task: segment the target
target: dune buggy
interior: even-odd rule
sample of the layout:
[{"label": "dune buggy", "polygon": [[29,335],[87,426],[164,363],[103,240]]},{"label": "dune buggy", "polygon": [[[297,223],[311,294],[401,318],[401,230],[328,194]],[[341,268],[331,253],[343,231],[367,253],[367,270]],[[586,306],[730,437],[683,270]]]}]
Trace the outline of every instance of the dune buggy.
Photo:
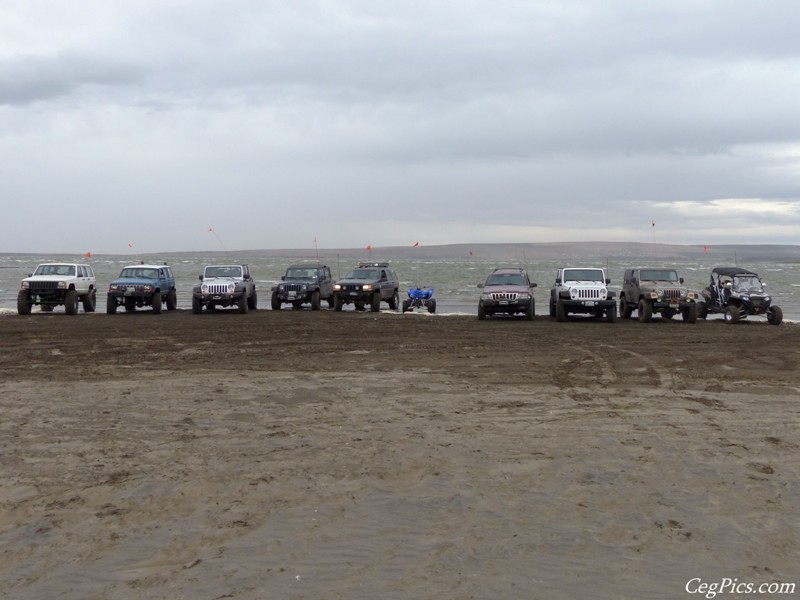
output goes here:
[{"label": "dune buggy", "polygon": [[766,290],[766,286],[755,272],[739,267],[718,267],[713,269],[710,278],[710,285],[701,292],[702,300],[700,304],[698,316],[704,320],[709,313],[721,313],[726,323],[736,323],[740,320],[752,315],[765,316],[770,324],[779,325],[783,319],[782,309],[772,304],[772,299]]}]

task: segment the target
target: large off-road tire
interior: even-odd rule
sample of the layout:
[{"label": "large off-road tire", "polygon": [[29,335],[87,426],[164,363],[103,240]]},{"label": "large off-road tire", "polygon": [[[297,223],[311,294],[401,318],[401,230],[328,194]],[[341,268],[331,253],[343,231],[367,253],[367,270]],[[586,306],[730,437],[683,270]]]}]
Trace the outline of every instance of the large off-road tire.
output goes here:
[{"label": "large off-road tire", "polygon": [[555,312],[556,320],[559,322],[565,322],[567,319],[567,311],[560,297],[556,302]]},{"label": "large off-road tire", "polygon": [[335,296],[331,295],[331,296],[326,299],[326,300],[330,309],[335,307]]},{"label": "large off-road tire", "polygon": [[29,315],[31,311],[32,304],[33,304],[29,293],[24,290],[20,290],[18,294],[17,301],[17,307],[19,315]]},{"label": "large off-road tire", "polygon": [[380,305],[381,299],[380,292],[376,292],[372,294],[370,306],[371,312],[378,312],[380,309]]},{"label": "large off-road tire", "polygon": [[152,297],[152,308],[153,314],[161,314],[162,310],[162,294],[159,292],[155,292]]},{"label": "large off-road tire", "polygon": [[84,312],[95,312],[96,306],[96,289],[91,289],[83,296],[82,300],[82,304]]},{"label": "large off-road tire", "polygon": [[430,299],[432,300],[429,300],[427,305],[428,311],[430,314],[434,314],[436,311],[436,300],[434,299]]},{"label": "large off-road tire", "polygon": [[340,296],[336,295],[334,297],[334,311],[338,312],[342,311],[343,303],[343,302]]},{"label": "large off-road tire", "polygon": [[198,298],[194,297],[192,299],[192,310],[193,314],[200,314],[202,310],[203,306],[203,305],[202,301]]},{"label": "large off-road tire", "polygon": [[388,305],[391,310],[395,310],[398,308],[399,304],[399,293],[397,289],[395,289],[393,294],[392,296],[388,301]]},{"label": "large off-road tire", "polygon": [[638,314],[638,320],[643,323],[649,323],[652,319],[653,308],[651,303],[643,299],[641,299],[638,304],[637,310]]},{"label": "large off-road tire", "polygon": [[624,319],[629,319],[632,315],[633,309],[629,305],[625,297],[621,295],[619,305],[619,316]]},{"label": "large off-road tire", "polygon": [[257,308],[257,292],[255,288],[254,287],[252,293],[248,299],[248,305],[249,309],[254,310],[258,309]]},{"label": "large off-road tire", "polygon": [[699,311],[697,303],[693,303],[683,309],[682,310],[682,315],[683,321],[690,324],[694,324],[697,320]]},{"label": "large off-road tire", "polygon": [[166,307],[168,311],[176,310],[177,306],[177,293],[175,289],[171,289],[168,293],[166,297]]},{"label": "large off-road tire", "polygon": [[76,289],[70,289],[66,291],[64,298],[64,304],[67,315],[76,315],[78,312],[78,305],[79,299]]},{"label": "large off-road tire", "polygon": [[531,321],[534,319],[534,313],[535,309],[533,300],[531,301],[528,306],[525,312],[525,319]]},{"label": "large off-road tire", "polygon": [[106,313],[109,314],[116,314],[117,305],[116,298],[110,295],[107,296]]},{"label": "large off-road tire", "polygon": [[615,323],[617,320],[617,308],[615,304],[610,306],[606,309],[605,318],[606,322],[611,323]]},{"label": "large off-road tire", "polygon": [[781,325],[783,318],[783,314],[782,309],[778,306],[771,306],[767,313],[767,319],[769,324],[776,325]]},{"label": "large off-road tire", "polygon": [[126,312],[134,312],[136,309],[136,304],[134,299],[132,298],[125,298],[124,301],[124,307]]},{"label": "large off-road tire", "polygon": [[320,295],[319,290],[312,292],[311,299],[311,308],[314,312],[320,310],[320,304],[321,300]]},{"label": "large off-road tire", "polygon": [[238,306],[238,312],[241,314],[247,314],[249,311],[249,307],[246,296],[244,293],[239,297],[237,304]]},{"label": "large off-road tire", "polygon": [[274,310],[281,310],[281,302],[279,297],[277,293],[273,293],[271,297],[271,309]]},{"label": "large off-road tire", "polygon": [[402,313],[407,313],[410,309],[410,299],[407,299],[402,302]]},{"label": "large off-road tire", "polygon": [[549,302],[549,315],[552,319],[556,317],[556,306],[552,299]]},{"label": "large off-road tire", "polygon": [[723,315],[724,321],[730,324],[734,324],[738,323],[740,316],[740,311],[738,306],[731,304],[727,308]]},{"label": "large off-road tire", "polygon": [[485,320],[486,316],[485,310],[482,304],[480,303],[479,302],[477,316],[478,320]]},{"label": "large off-road tire", "polygon": [[697,318],[704,320],[706,320],[708,314],[708,310],[707,306],[705,302],[696,302],[697,310]]}]

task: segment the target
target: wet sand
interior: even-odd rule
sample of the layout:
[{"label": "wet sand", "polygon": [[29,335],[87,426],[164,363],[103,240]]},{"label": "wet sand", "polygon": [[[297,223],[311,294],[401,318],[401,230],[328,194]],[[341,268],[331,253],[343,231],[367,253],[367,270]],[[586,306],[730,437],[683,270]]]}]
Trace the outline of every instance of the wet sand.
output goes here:
[{"label": "wet sand", "polygon": [[192,315],[188,312],[66,316],[62,313],[0,317],[0,510],[0,597],[17,599],[158,598],[216,599],[297,598],[683,598],[688,579],[799,583],[800,426],[800,325],[752,322],[731,326],[716,320],[689,325],[679,321],[651,323],[498,319],[479,322],[474,317],[288,311]]}]

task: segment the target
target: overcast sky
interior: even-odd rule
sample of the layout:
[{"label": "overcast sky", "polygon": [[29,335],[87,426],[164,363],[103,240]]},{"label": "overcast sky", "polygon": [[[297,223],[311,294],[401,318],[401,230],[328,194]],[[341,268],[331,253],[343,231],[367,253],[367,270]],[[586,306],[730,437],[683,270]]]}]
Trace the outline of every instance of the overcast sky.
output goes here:
[{"label": "overcast sky", "polygon": [[614,0],[362,1],[48,1],[3,2],[0,41],[0,252],[127,253],[131,243],[137,252],[275,248],[328,248],[471,242],[634,241],[676,243],[800,243],[800,3],[794,1]]}]

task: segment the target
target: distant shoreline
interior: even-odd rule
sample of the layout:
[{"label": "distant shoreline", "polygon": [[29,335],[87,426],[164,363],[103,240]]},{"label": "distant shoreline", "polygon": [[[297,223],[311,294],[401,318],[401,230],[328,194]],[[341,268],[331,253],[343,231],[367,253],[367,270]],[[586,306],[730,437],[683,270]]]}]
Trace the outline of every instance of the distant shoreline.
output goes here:
[{"label": "distant shoreline", "polygon": [[724,262],[731,260],[743,261],[760,260],[800,263],[800,245],[768,244],[688,245],[634,242],[590,242],[531,243],[467,243],[436,245],[404,246],[374,246],[370,249],[365,248],[291,248],[269,249],[174,251],[113,253],[92,253],[92,257],[85,257],[85,253],[36,253],[2,252],[2,256],[67,256],[84,258],[115,257],[172,256],[286,257],[309,258],[338,256],[342,258],[372,259],[379,260],[386,257],[397,259],[448,259],[503,260],[523,258],[527,260],[547,260],[597,258],[665,260],[672,259],[698,259],[702,257]]}]

